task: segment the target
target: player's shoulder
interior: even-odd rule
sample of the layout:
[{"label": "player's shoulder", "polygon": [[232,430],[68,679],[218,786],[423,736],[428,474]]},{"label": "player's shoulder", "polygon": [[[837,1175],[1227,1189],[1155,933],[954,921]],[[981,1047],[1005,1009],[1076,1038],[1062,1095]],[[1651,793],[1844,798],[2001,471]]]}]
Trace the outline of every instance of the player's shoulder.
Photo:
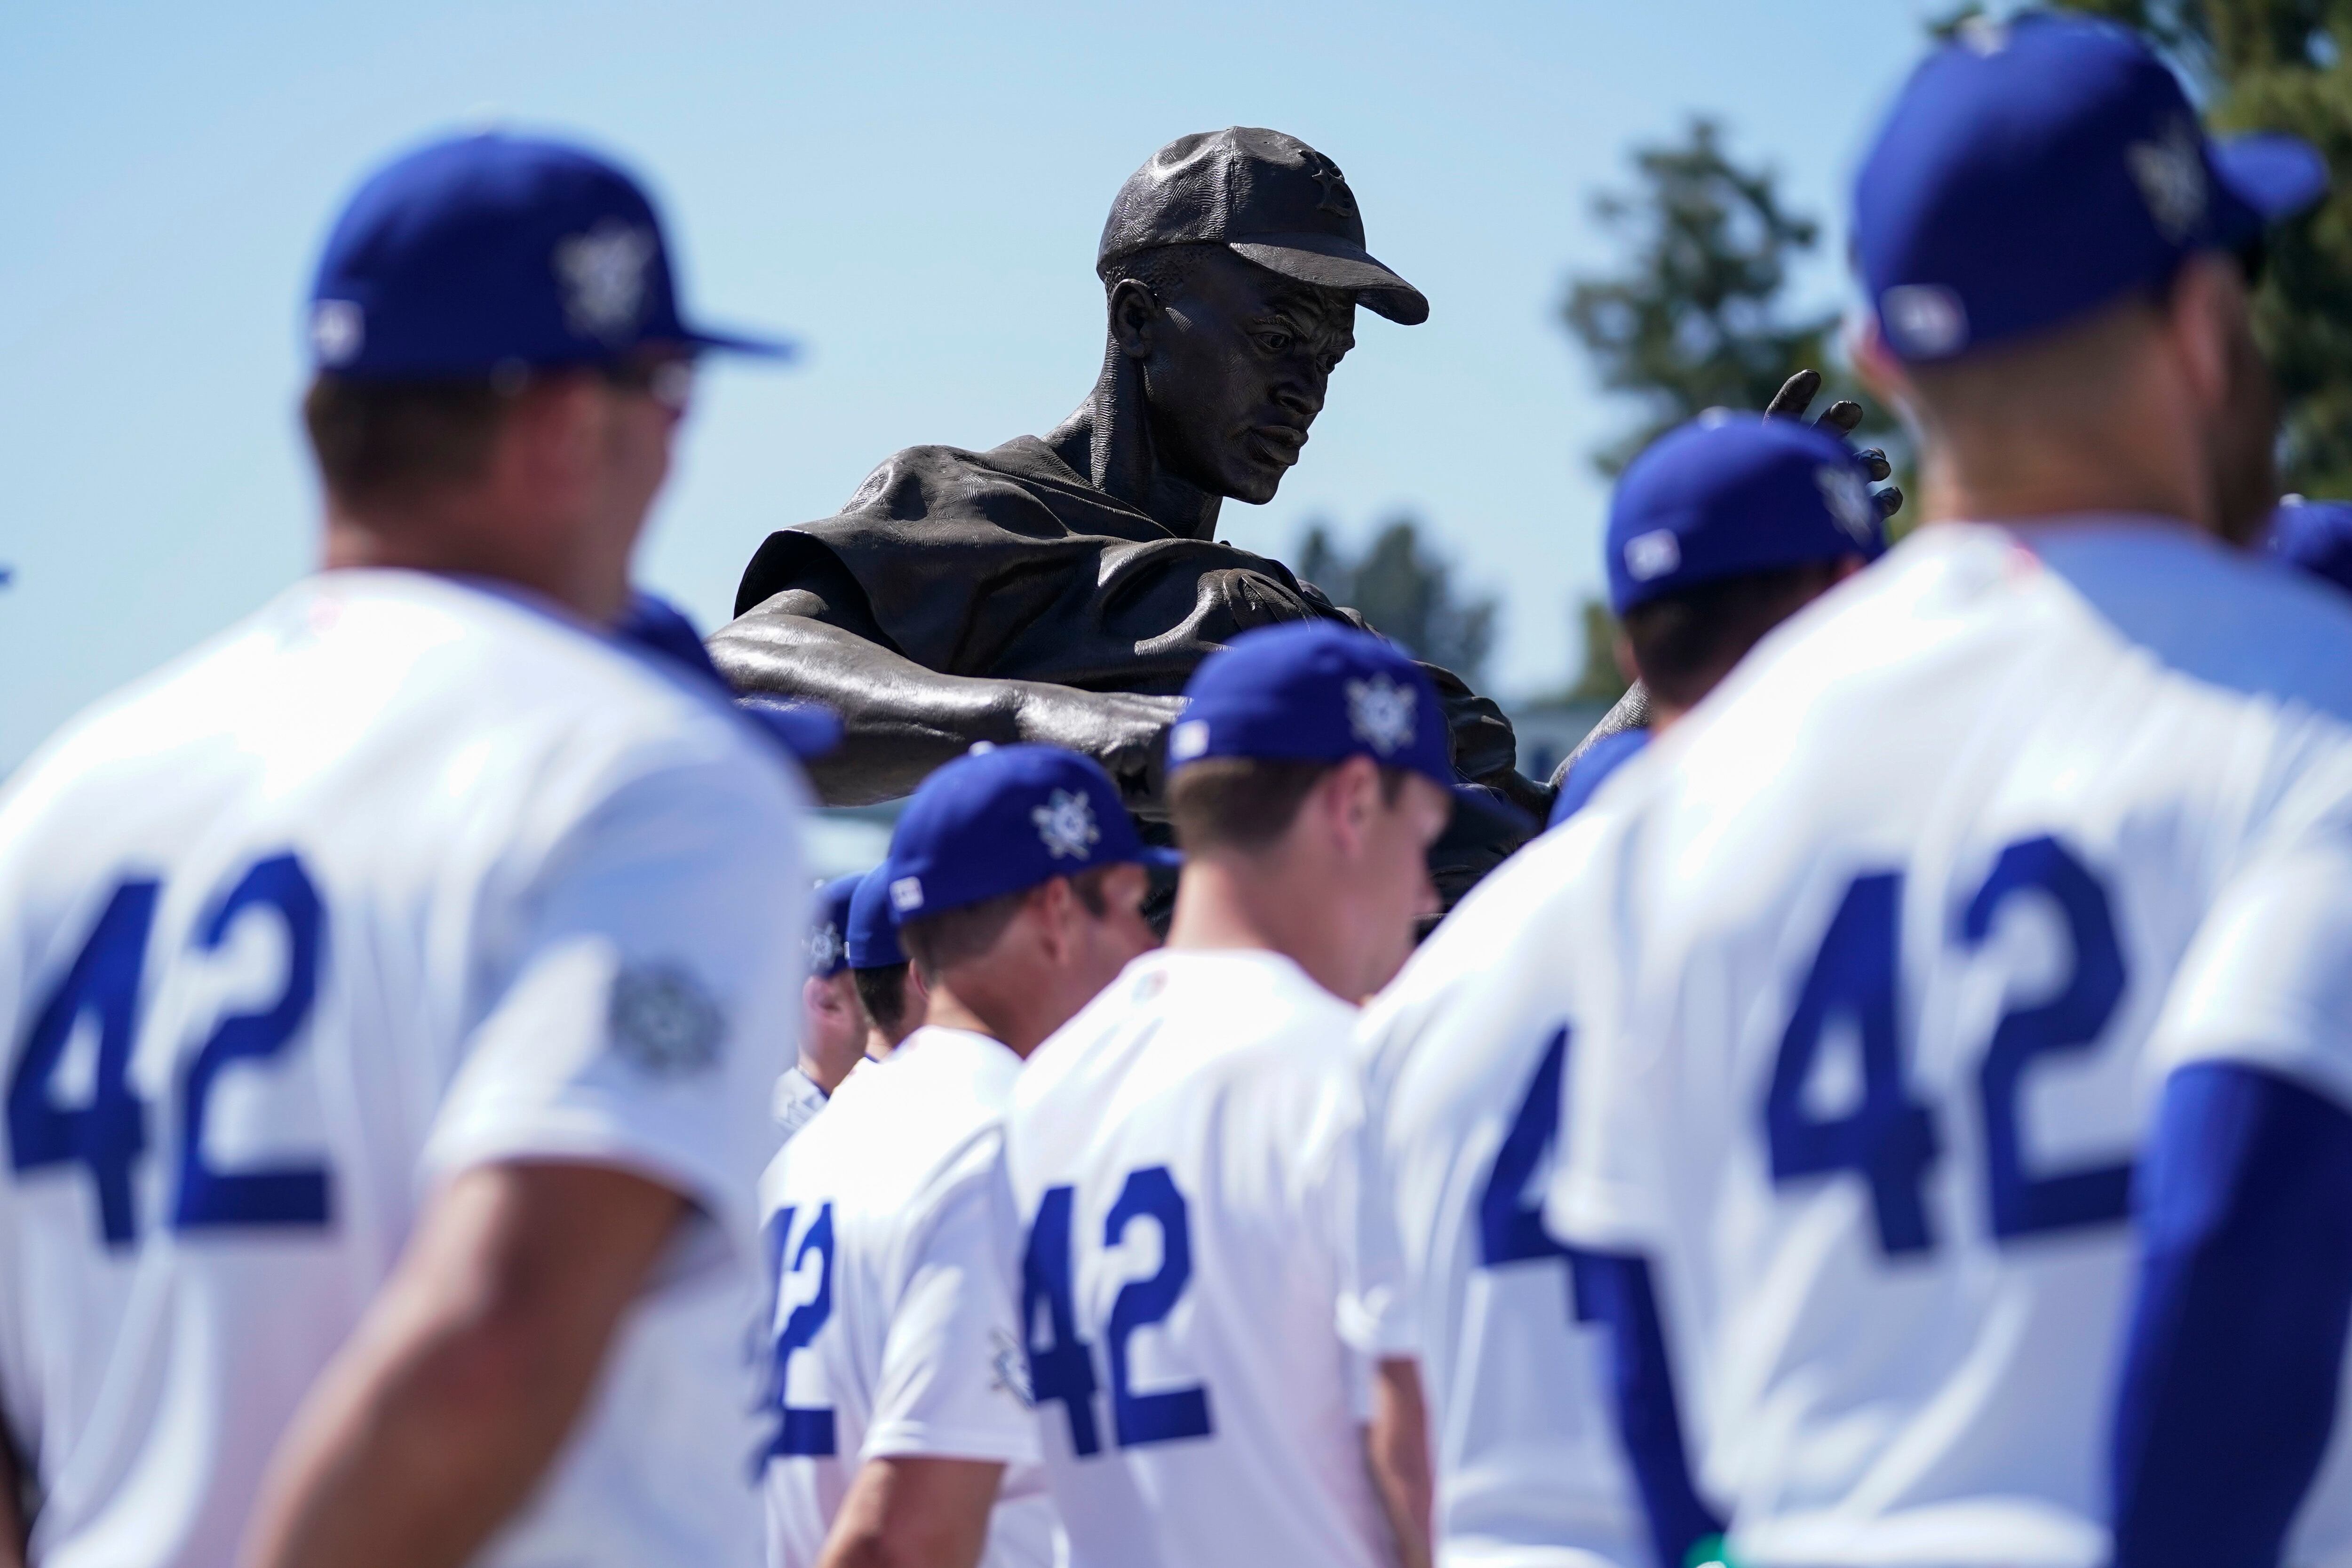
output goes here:
[{"label": "player's shoulder", "polygon": [[1020,1059],[1001,1044],[960,1031],[928,1026],[917,1031],[887,1060],[866,1065],[844,1080],[824,1110],[784,1148],[783,1158],[795,1169],[824,1172],[825,1181],[859,1186],[870,1194],[912,1192],[940,1170],[953,1165],[971,1148],[991,1142],[1001,1130],[1021,1068]]},{"label": "player's shoulder", "polygon": [[1613,933],[1608,920],[1612,877],[1654,769],[1646,754],[1631,762],[1593,806],[1541,836],[1482,880],[1423,942],[1397,975],[1362,1011],[1354,1043],[1362,1071],[1375,1087],[1391,1087],[1406,1075],[1438,1032],[1446,1037],[1437,1049],[1457,1062],[1511,1048],[1519,1016],[1549,1019],[1573,1012],[1592,983],[1591,965],[1606,962]]},{"label": "player's shoulder", "polygon": [[2352,597],[2270,557],[2236,550],[2183,525],[2118,522],[2113,525],[2076,524],[2018,531],[2039,563],[2110,630],[2165,668],[2202,685],[2252,699],[2295,703],[2352,724]]}]

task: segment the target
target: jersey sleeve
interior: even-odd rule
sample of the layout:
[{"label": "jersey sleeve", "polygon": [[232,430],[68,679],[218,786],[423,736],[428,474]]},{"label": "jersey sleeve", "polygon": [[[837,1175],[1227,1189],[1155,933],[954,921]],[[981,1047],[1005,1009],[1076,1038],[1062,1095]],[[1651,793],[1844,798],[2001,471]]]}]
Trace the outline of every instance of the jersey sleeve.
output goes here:
[{"label": "jersey sleeve", "polygon": [[425,1143],[422,1174],[432,1181],[485,1163],[542,1160],[611,1165],[670,1188],[694,1204],[742,1262],[757,1265],[757,1180],[779,1140],[770,1116],[772,1085],[796,1057],[800,946],[809,893],[801,868],[796,784],[771,760],[740,754],[641,775],[614,790],[564,837],[520,898],[506,976],[489,979],[487,1003]]},{"label": "jersey sleeve", "polygon": [[984,1134],[918,1202],[922,1207],[908,1231],[904,1282],[893,1305],[863,1458],[914,1456],[1019,1464],[1039,1460],[1036,1420],[1030,1405],[1017,1323],[1014,1205],[1003,1160],[1001,1133]]},{"label": "jersey sleeve", "polygon": [[2230,881],[2205,916],[2175,976],[2155,1033],[2151,1059],[2159,1078],[2195,1061],[2235,1062],[2279,1074],[2352,1110],[2352,809],[2338,809],[2273,846]]},{"label": "jersey sleeve", "polygon": [[1394,1180],[1384,1154],[1386,1110],[1393,1085],[1393,1066],[1402,1042],[1396,1037],[1402,1026],[1393,1011],[1367,1012],[1359,1028],[1359,1058],[1361,1064],[1361,1106],[1349,1152],[1352,1166],[1347,1184],[1352,1190],[1343,1240],[1343,1289],[1338,1321],[1342,1340],[1358,1354],[1378,1360],[1418,1355],[1419,1332],[1394,1199]]}]

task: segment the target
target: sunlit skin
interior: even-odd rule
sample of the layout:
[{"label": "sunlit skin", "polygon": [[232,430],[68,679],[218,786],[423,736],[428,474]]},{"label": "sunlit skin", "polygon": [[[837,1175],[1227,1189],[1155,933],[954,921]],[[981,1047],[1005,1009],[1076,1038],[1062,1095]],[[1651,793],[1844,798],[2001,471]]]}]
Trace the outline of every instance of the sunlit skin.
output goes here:
[{"label": "sunlit skin", "polygon": [[843,970],[830,976],[811,975],[803,983],[803,1032],[799,1060],[802,1072],[829,1097],[867,1052],[868,1020],[857,997],[850,971]]},{"label": "sunlit skin", "polygon": [[630,602],[630,563],[648,512],[669,471],[674,439],[686,410],[688,360],[661,354],[626,385],[589,372],[553,373],[535,377],[514,391],[482,472],[473,482],[442,488],[397,506],[356,507],[329,496],[322,563],[327,568],[394,567],[490,578],[526,587],[601,626],[615,622]]},{"label": "sunlit skin", "polygon": [[1920,427],[1924,521],[2049,519],[2116,512],[2179,518],[2241,547],[2258,537],[2278,497],[2273,454],[2278,408],[2276,387],[2252,336],[2246,279],[2236,259],[2210,252],[2190,258],[2160,297],[2130,300],[2013,347],[2002,344],[1943,367],[1906,367],[1868,328],[1854,342],[1856,363],[1875,393],[1909,409]]},{"label": "sunlit skin", "polygon": [[1261,950],[1286,955],[1327,991],[1351,1003],[1360,1002],[1389,983],[1412,951],[1417,926],[1441,908],[1425,854],[1448,824],[1454,805],[1450,792],[1418,773],[1405,773],[1393,803],[1383,790],[1380,768],[1360,755],[1339,763],[1318,782],[1283,837],[1263,850],[1248,853],[1219,847],[1189,854],[1181,879],[1168,944],[1171,951]]},{"label": "sunlit skin", "polygon": [[1100,884],[1106,911],[1099,917],[1087,909],[1067,878],[1055,878],[1032,889],[1020,910],[987,952],[937,973],[927,973],[929,1025],[967,1030],[995,1038],[1024,1058],[1074,1016],[1136,957],[1160,944],[1140,911],[1149,877],[1139,864],[1117,864],[1106,868]]}]

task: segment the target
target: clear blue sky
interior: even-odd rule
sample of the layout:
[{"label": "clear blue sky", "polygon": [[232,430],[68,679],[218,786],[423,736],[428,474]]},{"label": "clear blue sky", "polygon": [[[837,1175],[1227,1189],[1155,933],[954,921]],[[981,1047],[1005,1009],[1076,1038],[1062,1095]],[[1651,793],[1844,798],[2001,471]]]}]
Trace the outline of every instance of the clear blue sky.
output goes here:
[{"label": "clear blue sky", "polygon": [[[1404,5],[1369,0],[1138,6],[453,0],[360,5],[26,3],[0,25],[0,771],[78,708],[255,607],[310,563],[317,503],[297,435],[298,301],[325,225],[362,169],[422,135],[488,119],[578,132],[623,154],[655,185],[682,257],[688,307],[713,320],[784,328],[812,350],[792,372],[726,367],[709,375],[640,567],[708,626],[726,617],[741,564],[770,528],[832,512],[879,458],[919,440],[981,447],[1055,424],[1085,393],[1099,360],[1101,302],[1090,263],[1104,210],[1122,177],[1172,135],[1240,121],[1299,133],[1347,169],[1375,250],[1431,297],[1430,322],[1409,331],[1367,316],[1302,463],[1266,508],[1228,507],[1224,533],[1250,548],[1287,554],[1308,519],[1329,518],[1351,540],[1401,509],[1424,515],[1472,584],[1503,598],[1503,637],[1487,682],[1505,697],[1559,685],[1571,671],[1570,603],[1595,581],[1601,491],[1584,454],[1623,425],[1554,321],[1565,275],[1611,255],[1587,208],[1593,189],[1622,181],[1627,150],[1705,110],[1727,121],[1738,151],[1778,164],[1796,202],[1832,220],[1868,123],[1921,47],[1919,0],[1628,0]],[[1842,298],[1840,271],[1826,257],[1808,286]]]}]

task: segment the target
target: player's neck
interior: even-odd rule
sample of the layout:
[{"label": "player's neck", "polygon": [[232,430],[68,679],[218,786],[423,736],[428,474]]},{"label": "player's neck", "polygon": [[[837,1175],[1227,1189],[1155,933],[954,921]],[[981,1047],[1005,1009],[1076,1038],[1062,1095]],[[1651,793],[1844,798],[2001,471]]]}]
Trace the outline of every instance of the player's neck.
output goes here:
[{"label": "player's neck", "polygon": [[475,515],[477,509],[458,500],[404,508],[351,509],[331,501],[325,521],[321,564],[327,570],[372,568],[398,569],[482,579],[522,588],[599,626],[612,625],[625,611],[629,599],[627,552],[585,547],[569,533],[548,539],[527,535]]},{"label": "player's neck", "polygon": [[1290,959],[1321,987],[1349,1002],[1357,1002],[1348,935],[1354,926],[1330,900],[1318,898],[1285,868],[1214,855],[1195,855],[1182,869],[1166,949],[1174,952],[1269,952]]},{"label": "player's neck", "polygon": [[2205,527],[2210,505],[2195,463],[2142,440],[2072,430],[2042,437],[2010,432],[1928,444],[1922,459],[1922,521],[2025,521],[2083,516],[2127,514],[2175,518]]}]

